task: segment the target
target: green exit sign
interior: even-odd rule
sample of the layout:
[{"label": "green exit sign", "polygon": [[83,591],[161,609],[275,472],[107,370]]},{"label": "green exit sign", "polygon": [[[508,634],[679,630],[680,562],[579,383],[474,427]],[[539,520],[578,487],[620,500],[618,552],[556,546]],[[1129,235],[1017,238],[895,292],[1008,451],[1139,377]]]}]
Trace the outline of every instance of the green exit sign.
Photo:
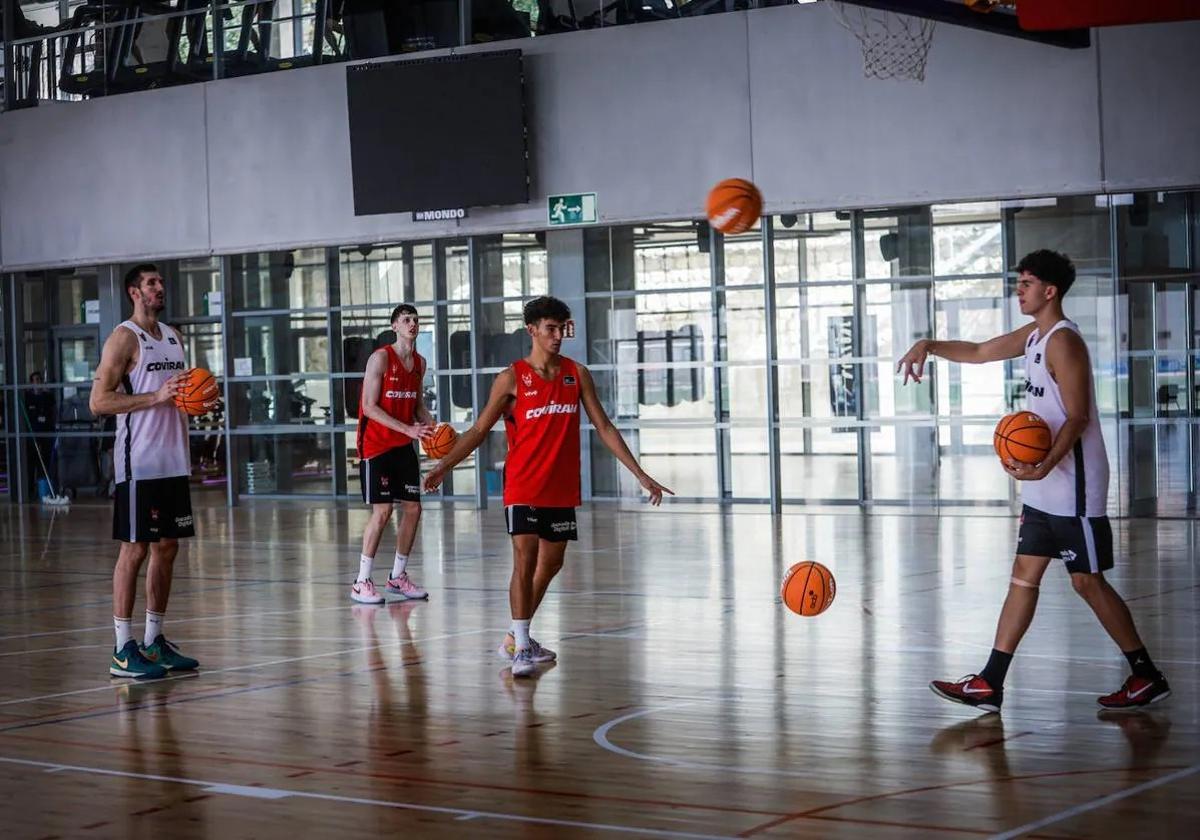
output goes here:
[{"label": "green exit sign", "polygon": [[592,224],[597,222],[596,192],[577,194],[553,195],[548,197],[548,221],[550,226]]}]

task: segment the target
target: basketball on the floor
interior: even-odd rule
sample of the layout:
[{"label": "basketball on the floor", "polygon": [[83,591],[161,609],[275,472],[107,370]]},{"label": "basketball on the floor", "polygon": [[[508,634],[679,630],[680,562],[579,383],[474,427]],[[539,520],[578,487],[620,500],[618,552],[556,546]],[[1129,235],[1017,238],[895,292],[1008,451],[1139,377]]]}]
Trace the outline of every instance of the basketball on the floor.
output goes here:
[{"label": "basketball on the floor", "polygon": [[1026,464],[1036,464],[1041,462],[1051,449],[1053,441],[1052,433],[1047,423],[1039,416],[1030,412],[1023,411],[1010,414],[1001,419],[994,432],[994,448],[1001,460],[1011,459]]},{"label": "basketball on the floor", "polygon": [[808,617],[816,616],[828,609],[834,599],[836,592],[835,579],[828,568],[817,562],[805,561],[793,565],[784,576],[781,588],[781,596],[785,605],[795,613]]},{"label": "basketball on the floor", "polygon": [[458,438],[458,433],[447,423],[441,423],[435,429],[431,437],[421,439],[422,448],[428,457],[432,459],[439,459],[444,457],[450,452]]},{"label": "basketball on the floor", "polygon": [[738,178],[731,178],[720,181],[709,192],[706,205],[706,213],[710,226],[724,234],[731,235],[743,233],[751,228],[758,220],[762,211],[763,200],[759,189],[751,182]]},{"label": "basketball on the floor", "polygon": [[190,416],[202,416],[208,414],[218,403],[220,394],[217,382],[212,373],[202,368],[191,368],[185,372],[174,398],[177,407]]}]

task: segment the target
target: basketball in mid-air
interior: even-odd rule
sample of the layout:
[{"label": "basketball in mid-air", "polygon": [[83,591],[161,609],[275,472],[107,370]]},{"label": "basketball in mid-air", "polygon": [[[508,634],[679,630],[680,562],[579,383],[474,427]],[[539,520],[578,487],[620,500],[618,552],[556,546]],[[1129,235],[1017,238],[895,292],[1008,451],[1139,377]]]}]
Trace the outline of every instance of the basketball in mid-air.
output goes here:
[{"label": "basketball in mid-air", "polygon": [[793,565],[784,576],[781,587],[781,597],[785,605],[795,613],[808,617],[816,616],[828,609],[835,597],[836,587],[834,577],[828,568],[817,562],[806,561]]},{"label": "basketball in mid-air", "polygon": [[458,438],[458,434],[449,423],[441,423],[435,429],[431,437],[421,439],[421,445],[427,456],[432,459],[439,459],[444,457],[450,452]]},{"label": "basketball in mid-air", "polygon": [[218,385],[213,374],[203,368],[191,368],[185,372],[174,398],[175,406],[190,416],[202,416],[207,414],[218,404],[220,394]]},{"label": "basketball in mid-air", "polygon": [[1048,424],[1038,415],[1025,411],[1010,414],[1001,419],[995,430],[993,440],[996,453],[1003,460],[1010,459],[1027,464],[1037,464],[1043,460],[1052,447],[1053,437]]},{"label": "basketball in mid-air", "polygon": [[739,178],[731,178],[720,181],[709,192],[706,204],[706,213],[710,226],[726,235],[740,234],[750,229],[759,219],[762,211],[763,199],[759,190],[752,182]]}]

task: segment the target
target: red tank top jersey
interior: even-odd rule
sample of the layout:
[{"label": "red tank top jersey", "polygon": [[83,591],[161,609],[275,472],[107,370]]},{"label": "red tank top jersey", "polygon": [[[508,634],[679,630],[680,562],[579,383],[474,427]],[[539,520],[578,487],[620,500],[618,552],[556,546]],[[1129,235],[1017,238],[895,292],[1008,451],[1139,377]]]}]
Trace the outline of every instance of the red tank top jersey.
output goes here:
[{"label": "red tank top jersey", "polygon": [[[412,371],[406,370],[392,344],[385,347],[387,366],[382,376],[378,405],[390,416],[406,424],[414,423],[418,401],[421,397],[426,360],[414,351]],[[413,438],[374,422],[365,416],[360,398],[358,429],[358,445],[359,457],[365,459],[373,458],[391,449],[411,443]]]},{"label": "red tank top jersey", "polygon": [[555,381],[546,381],[523,359],[511,365],[516,381],[516,397],[510,413],[505,419],[508,451],[504,472],[504,504],[540,507],[577,507],[581,504],[580,425],[580,388],[576,363],[565,357],[560,357],[562,363]]}]

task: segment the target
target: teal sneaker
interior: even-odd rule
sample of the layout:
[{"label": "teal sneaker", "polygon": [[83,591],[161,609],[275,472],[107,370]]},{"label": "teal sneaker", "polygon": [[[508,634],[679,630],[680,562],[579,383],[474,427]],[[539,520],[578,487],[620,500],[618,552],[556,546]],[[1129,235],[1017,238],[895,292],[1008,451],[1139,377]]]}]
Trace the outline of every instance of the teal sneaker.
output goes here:
[{"label": "teal sneaker", "polygon": [[114,649],[111,659],[110,672],[111,676],[141,679],[148,679],[161,678],[167,676],[167,669],[160,665],[145,658],[142,654],[136,641],[131,639],[118,651]]},{"label": "teal sneaker", "polygon": [[152,663],[156,663],[168,671],[184,671],[197,669],[199,664],[196,659],[181,654],[177,646],[166,639],[164,635],[159,634],[151,645],[142,647],[140,652],[145,659]]}]

